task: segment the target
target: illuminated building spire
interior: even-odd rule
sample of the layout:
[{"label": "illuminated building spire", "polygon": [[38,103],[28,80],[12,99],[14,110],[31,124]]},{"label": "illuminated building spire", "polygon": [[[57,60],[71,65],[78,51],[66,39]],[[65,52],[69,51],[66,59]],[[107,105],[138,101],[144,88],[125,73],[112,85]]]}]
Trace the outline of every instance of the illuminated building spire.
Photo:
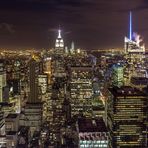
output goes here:
[{"label": "illuminated building spire", "polygon": [[130,21],[129,24],[130,22],[129,27],[129,39],[132,40],[132,12],[130,10],[130,19],[129,17]]},{"label": "illuminated building spire", "polygon": [[71,49],[74,50],[75,48],[73,40],[71,44]]},{"label": "illuminated building spire", "polygon": [[58,38],[61,38],[61,31],[59,27],[58,34]]},{"label": "illuminated building spire", "polygon": [[58,36],[56,40],[55,47],[60,48],[58,47],[63,48],[64,47],[64,43],[63,39],[61,35],[61,30],[59,26],[58,32]]}]

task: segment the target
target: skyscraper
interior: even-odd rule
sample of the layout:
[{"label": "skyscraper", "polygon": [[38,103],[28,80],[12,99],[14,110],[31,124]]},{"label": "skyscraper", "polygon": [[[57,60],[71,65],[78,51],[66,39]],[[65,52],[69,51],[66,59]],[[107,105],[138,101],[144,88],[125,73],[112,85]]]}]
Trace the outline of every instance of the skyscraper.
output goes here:
[{"label": "skyscraper", "polygon": [[30,91],[28,101],[30,103],[34,103],[39,102],[38,95],[38,78],[37,80],[39,72],[39,67],[38,62],[33,59],[32,58],[29,62],[29,77]]},{"label": "skyscraper", "polygon": [[25,125],[30,127],[31,135],[32,136],[34,132],[35,131],[39,131],[41,127],[42,121],[42,103],[40,99],[39,101],[38,84],[39,67],[39,62],[35,61],[37,60],[31,59],[29,62],[29,83],[30,89],[28,101],[25,107],[24,114],[25,112]]},{"label": "skyscraper", "polygon": [[112,85],[115,86],[119,86],[117,87],[123,86],[124,82],[124,78],[123,73],[124,75],[123,69],[124,69],[122,65],[119,63],[117,65],[116,63],[113,67],[112,72]]},{"label": "skyscraper", "polygon": [[3,97],[4,93],[3,95],[4,91],[4,87],[6,87],[6,71],[4,69],[4,63],[1,62],[0,65],[0,102],[3,102],[4,101]]},{"label": "skyscraper", "polygon": [[75,46],[73,41],[72,40],[70,51],[71,54],[74,54],[75,52]]},{"label": "skyscraper", "polygon": [[142,92],[134,88],[126,86],[125,86],[118,88],[119,87],[114,87],[109,89],[110,93],[110,96],[107,101],[107,116],[108,126],[110,130],[110,134],[113,148],[147,148],[146,135],[146,119],[147,111],[146,113],[147,107],[147,95]]},{"label": "skyscraper", "polygon": [[6,135],[5,130],[5,125],[4,112],[3,113],[2,108],[0,105],[0,147],[3,147],[6,143],[5,144],[6,140],[5,133]]},{"label": "skyscraper", "polygon": [[59,28],[58,32],[58,36],[55,43],[55,54],[62,55],[64,54],[64,41],[61,35],[61,31]]},{"label": "skyscraper", "polygon": [[55,43],[54,53],[52,61],[53,69],[53,75],[56,77],[64,77],[66,75],[65,72],[64,57],[65,51],[64,46],[64,42],[62,37],[61,36],[61,31],[59,28],[58,32],[58,36]]},{"label": "skyscraper", "polygon": [[82,113],[86,116],[88,116],[92,115],[92,97],[93,93],[92,86],[92,67],[90,66],[72,66],[71,69],[71,75],[70,86],[71,98],[72,116],[77,115]]},{"label": "skyscraper", "polygon": [[132,76],[133,77],[146,77],[145,64],[144,66],[145,52],[145,47],[142,41],[141,36],[136,33],[133,33],[132,30],[132,15],[130,11],[130,29],[129,38],[125,37],[124,43],[125,45],[124,50],[125,48],[125,57],[126,61],[125,72],[125,83],[126,85],[130,85]]}]

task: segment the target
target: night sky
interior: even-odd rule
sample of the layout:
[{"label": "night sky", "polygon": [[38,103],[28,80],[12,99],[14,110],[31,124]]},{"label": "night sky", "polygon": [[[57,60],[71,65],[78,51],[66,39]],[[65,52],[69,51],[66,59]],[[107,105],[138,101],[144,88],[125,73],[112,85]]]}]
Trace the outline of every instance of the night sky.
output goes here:
[{"label": "night sky", "polygon": [[124,36],[128,35],[128,25],[129,11],[132,10],[133,14],[133,30],[138,33],[142,35],[147,47],[148,45],[148,0],[0,0],[0,48],[7,48],[11,49],[18,48],[20,49],[25,48],[34,48],[38,49],[43,48],[49,48],[54,46],[55,39],[58,33],[56,32],[60,25],[66,43],[65,44],[69,46],[71,41],[74,41],[77,47],[86,49],[105,48],[115,48],[117,47],[122,48],[123,46]]}]

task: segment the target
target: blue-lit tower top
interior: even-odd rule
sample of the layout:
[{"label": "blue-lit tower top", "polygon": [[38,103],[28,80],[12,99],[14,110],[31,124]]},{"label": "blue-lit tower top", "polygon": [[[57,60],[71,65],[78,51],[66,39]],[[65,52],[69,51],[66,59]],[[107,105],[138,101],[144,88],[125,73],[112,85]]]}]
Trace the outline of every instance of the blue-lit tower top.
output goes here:
[{"label": "blue-lit tower top", "polygon": [[135,33],[133,33],[132,17],[132,13],[130,10],[129,17],[129,35],[127,38],[126,36],[124,40],[125,46],[125,52],[145,52],[145,47],[143,43],[142,42],[141,36],[139,34]]},{"label": "blue-lit tower top", "polygon": [[130,16],[129,20],[130,18],[129,25],[129,39],[132,40],[132,12],[130,10]]}]

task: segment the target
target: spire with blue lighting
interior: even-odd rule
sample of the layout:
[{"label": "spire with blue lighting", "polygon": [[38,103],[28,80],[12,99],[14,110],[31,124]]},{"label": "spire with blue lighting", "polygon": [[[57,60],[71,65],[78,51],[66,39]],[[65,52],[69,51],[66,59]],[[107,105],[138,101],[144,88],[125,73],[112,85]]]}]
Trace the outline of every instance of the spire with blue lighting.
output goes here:
[{"label": "spire with blue lighting", "polygon": [[130,22],[129,27],[129,39],[132,40],[132,12],[130,10],[130,19],[129,17],[130,21],[129,24]]}]

